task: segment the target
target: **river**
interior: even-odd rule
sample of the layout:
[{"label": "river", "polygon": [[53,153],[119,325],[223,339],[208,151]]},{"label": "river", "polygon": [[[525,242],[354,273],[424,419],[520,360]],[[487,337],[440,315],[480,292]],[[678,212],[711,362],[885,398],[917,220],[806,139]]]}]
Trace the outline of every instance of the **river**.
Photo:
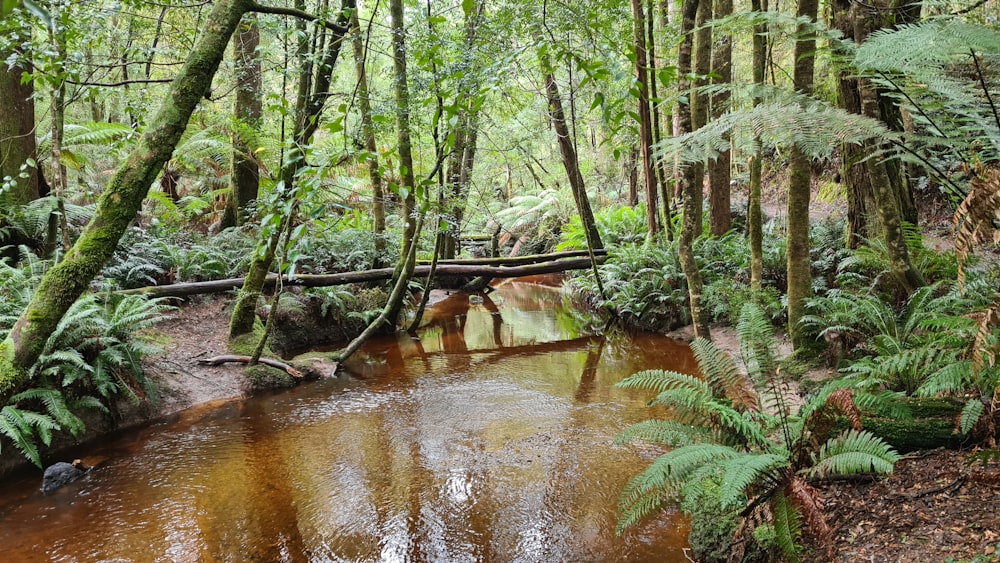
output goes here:
[{"label": "river", "polygon": [[622,535],[615,536],[617,498],[625,482],[648,464],[657,450],[613,445],[616,433],[654,413],[643,406],[650,394],[616,389],[612,385],[637,370],[660,367],[693,373],[696,365],[686,345],[649,333],[597,335],[590,319],[550,280],[525,279],[505,282],[486,298],[454,293],[430,307],[417,337],[405,335],[371,341],[345,368],[346,375],[248,399],[201,406],[89,447],[82,455],[99,462],[88,476],[54,493],[41,495],[37,475],[0,484],[0,559],[4,561],[115,561],[544,562],[685,561],[687,524],[679,512],[669,510]]}]

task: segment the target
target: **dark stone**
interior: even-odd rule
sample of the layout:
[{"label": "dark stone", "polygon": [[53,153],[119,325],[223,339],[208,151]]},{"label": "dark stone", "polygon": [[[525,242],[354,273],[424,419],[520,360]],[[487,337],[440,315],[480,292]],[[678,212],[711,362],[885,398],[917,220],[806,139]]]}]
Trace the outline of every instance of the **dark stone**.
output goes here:
[{"label": "dark stone", "polygon": [[49,493],[78,479],[87,473],[87,469],[77,462],[72,463],[58,462],[46,468],[43,477],[43,481],[41,489],[42,493]]}]

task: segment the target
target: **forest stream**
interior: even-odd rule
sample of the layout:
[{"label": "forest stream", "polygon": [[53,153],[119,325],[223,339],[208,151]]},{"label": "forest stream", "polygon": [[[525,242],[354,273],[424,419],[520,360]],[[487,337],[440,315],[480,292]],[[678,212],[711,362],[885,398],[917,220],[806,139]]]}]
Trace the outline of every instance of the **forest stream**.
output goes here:
[{"label": "forest stream", "polygon": [[589,325],[590,318],[568,301],[564,292],[548,280],[505,281],[489,296],[454,293],[429,308],[417,338],[405,334],[372,341],[346,366],[345,375],[276,393],[189,409],[176,418],[128,432],[80,454],[97,466],[88,476],[54,493],[42,495],[37,477],[8,482],[0,490],[0,551],[5,562],[19,561],[668,561],[685,560],[687,524],[678,511],[665,511],[657,518],[619,537],[615,535],[617,497],[628,479],[648,464],[655,451],[613,445],[613,437],[628,425],[649,417],[648,394],[615,389],[614,384],[637,370],[660,366],[690,373],[696,367],[687,345],[654,334],[600,336]]}]

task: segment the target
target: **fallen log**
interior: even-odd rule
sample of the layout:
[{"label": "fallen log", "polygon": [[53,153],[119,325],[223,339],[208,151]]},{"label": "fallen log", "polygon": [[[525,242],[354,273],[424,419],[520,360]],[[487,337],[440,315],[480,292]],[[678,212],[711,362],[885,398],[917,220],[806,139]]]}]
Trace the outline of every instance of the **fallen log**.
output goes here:
[{"label": "fallen log", "polygon": [[[249,364],[252,359],[250,356],[234,355],[220,355],[208,358],[200,359],[196,362],[201,365],[216,366],[228,363],[240,363]],[[283,370],[290,375],[297,378],[303,378],[304,374],[290,365],[286,363],[270,358],[262,357],[258,359],[258,363]]]},{"label": "fallen log", "polygon": [[[589,257],[559,259],[546,262],[512,266],[496,266],[469,264],[438,264],[435,277],[454,276],[504,278],[511,278],[591,268]],[[139,294],[151,297],[181,297],[202,294],[219,293],[242,287],[245,278],[230,278],[222,280],[182,283],[160,286],[153,286],[119,291],[118,294]],[[393,268],[381,268],[381,269],[333,274],[300,274],[291,279],[282,275],[282,283],[288,286],[311,287],[322,287],[387,280],[392,278]],[[430,265],[417,265],[413,276],[426,276],[430,269]],[[269,274],[265,282],[265,288],[273,288],[278,279],[277,274]],[[599,264],[606,260],[605,255],[595,256]]]},{"label": "fallen log", "polygon": [[[511,266],[542,263],[558,259],[581,257],[589,257],[588,250],[575,250],[546,254],[527,255],[512,257],[447,259],[438,260],[438,265],[451,264],[480,265],[503,266]],[[602,249],[595,249],[594,256],[605,256],[608,250]],[[417,264],[430,264],[430,260],[419,260]]]}]

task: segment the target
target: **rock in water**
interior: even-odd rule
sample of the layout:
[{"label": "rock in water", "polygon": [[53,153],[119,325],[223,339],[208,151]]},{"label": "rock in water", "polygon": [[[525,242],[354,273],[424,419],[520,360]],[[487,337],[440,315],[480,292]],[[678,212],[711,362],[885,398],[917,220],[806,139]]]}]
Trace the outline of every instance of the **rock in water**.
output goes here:
[{"label": "rock in water", "polygon": [[44,472],[41,490],[44,493],[49,493],[80,478],[88,472],[76,460],[74,463],[58,462],[48,467]]}]

